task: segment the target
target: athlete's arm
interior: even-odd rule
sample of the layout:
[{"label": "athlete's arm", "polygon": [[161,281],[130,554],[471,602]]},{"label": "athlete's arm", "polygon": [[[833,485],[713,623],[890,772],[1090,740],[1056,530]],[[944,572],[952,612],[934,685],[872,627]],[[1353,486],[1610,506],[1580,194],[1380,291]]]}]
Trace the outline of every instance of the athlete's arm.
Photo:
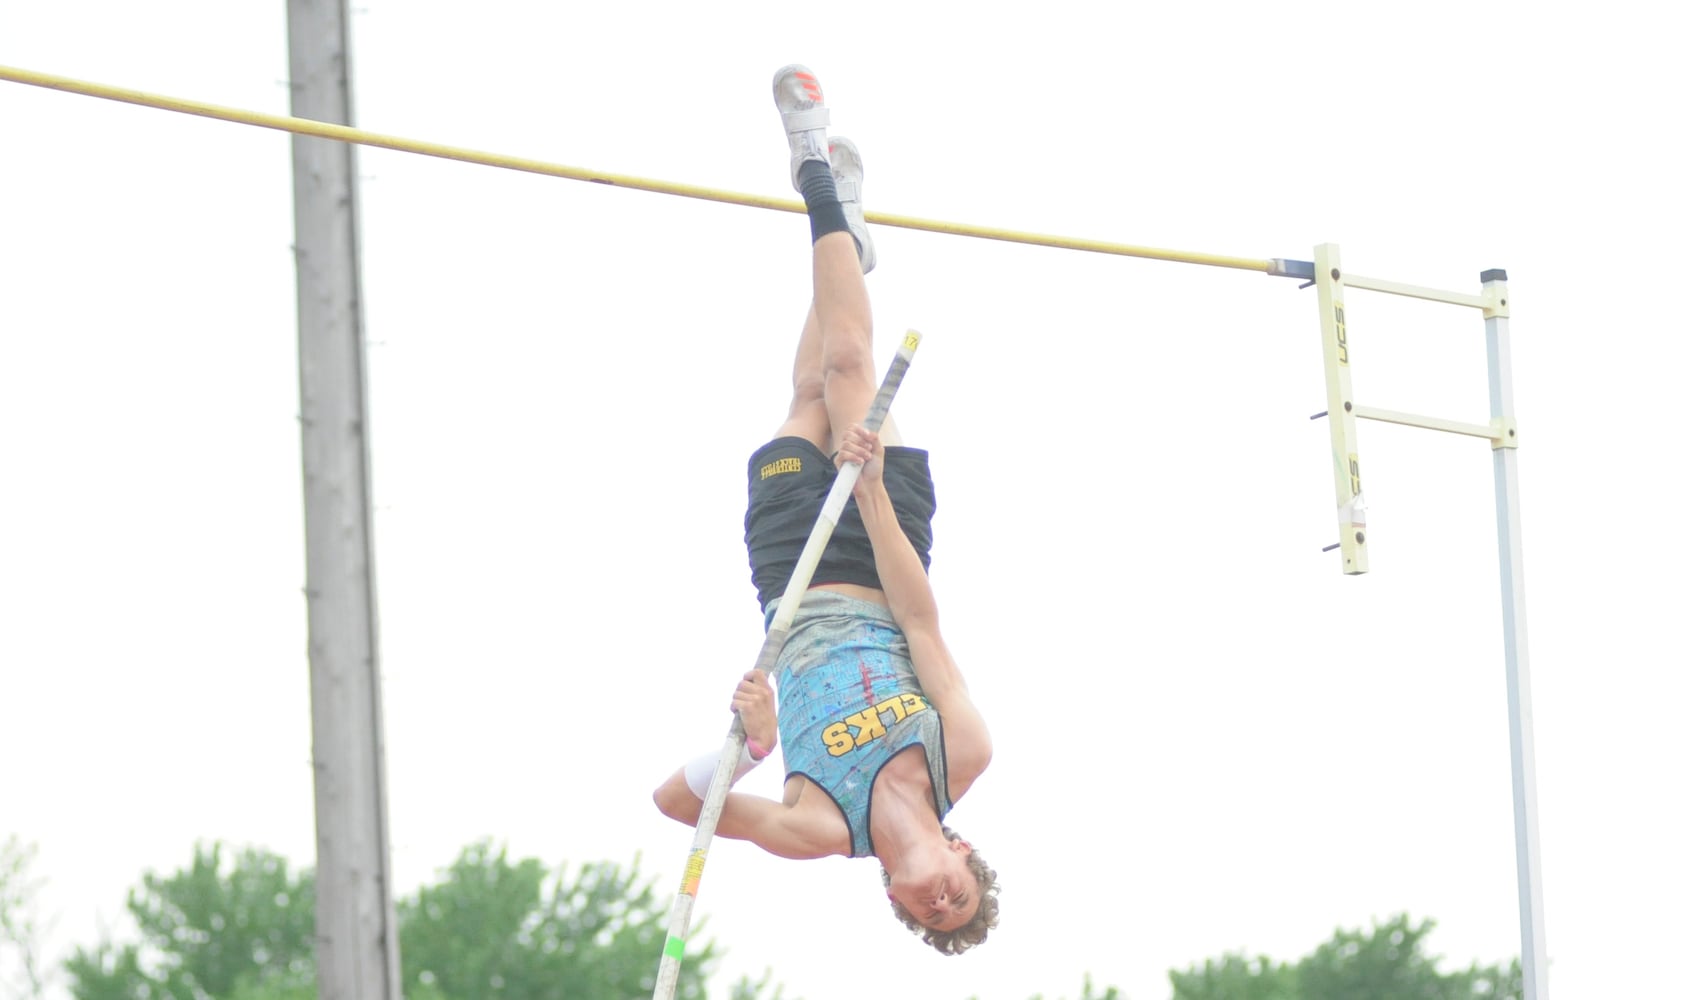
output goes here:
[{"label": "athlete's arm", "polygon": [[[840,440],[836,460],[838,465],[856,461],[862,465],[853,493],[873,549],[875,565],[889,608],[902,631],[930,626],[938,619],[938,611],[932,589],[919,557],[901,527],[883,479],[884,451],[878,436],[855,424]],[[943,686],[962,685],[962,677],[936,680]]]},{"label": "athlete's arm", "polygon": [[[770,853],[784,858],[807,859],[824,857],[837,852],[829,848],[808,815],[786,804],[751,794],[729,792],[715,831],[717,836],[751,842]],[[688,787],[683,769],[679,769],[654,792],[654,801],[665,815],[691,826],[697,823],[704,802]]]},{"label": "athlete's arm", "polygon": [[[806,812],[794,808],[798,801],[779,803],[754,795],[730,792],[718,821],[716,835],[753,842],[770,853],[789,858],[814,858],[831,854]],[[766,674],[756,668],[743,675],[732,698],[731,709],[739,715],[747,736],[747,750],[731,779],[738,780],[774,748],[778,734],[774,694]],[[714,756],[708,755],[676,771],[654,792],[654,801],[665,815],[690,825],[697,824],[711,771],[718,764]]]},{"label": "athlete's arm", "polygon": [[861,427],[853,427],[841,440],[839,460],[865,463],[853,493],[873,549],[877,571],[891,611],[910,648],[913,666],[926,697],[943,717],[951,798],[957,799],[988,766],[992,755],[991,739],[985,722],[970,697],[964,677],[942,639],[937,605],[929,579],[916,552],[900,524],[882,478],[882,448],[878,438]]}]

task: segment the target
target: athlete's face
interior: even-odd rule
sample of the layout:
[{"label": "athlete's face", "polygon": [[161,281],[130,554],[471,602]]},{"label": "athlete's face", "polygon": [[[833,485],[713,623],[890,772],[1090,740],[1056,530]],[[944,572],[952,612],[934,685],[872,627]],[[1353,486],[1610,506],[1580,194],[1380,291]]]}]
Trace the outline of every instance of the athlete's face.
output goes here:
[{"label": "athlete's face", "polygon": [[922,925],[943,932],[957,930],[974,918],[980,903],[978,885],[966,862],[971,849],[967,842],[943,840],[944,846],[925,850],[906,860],[899,877],[892,879],[888,891],[890,898],[898,902]]}]

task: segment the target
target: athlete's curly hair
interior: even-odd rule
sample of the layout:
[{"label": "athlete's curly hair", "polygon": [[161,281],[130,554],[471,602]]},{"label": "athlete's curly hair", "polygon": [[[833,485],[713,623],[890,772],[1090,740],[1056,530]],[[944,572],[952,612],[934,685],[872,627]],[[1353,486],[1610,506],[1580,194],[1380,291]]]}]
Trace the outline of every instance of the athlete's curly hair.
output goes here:
[{"label": "athlete's curly hair", "polygon": [[[979,891],[979,905],[973,918],[966,924],[952,931],[942,931],[924,926],[898,900],[890,900],[896,917],[923,940],[944,955],[957,955],[982,942],[990,931],[996,927],[999,912],[997,873],[987,865],[973,846],[966,859],[966,865],[976,880]],[[942,831],[948,841],[958,842],[962,838],[943,823]],[[882,873],[883,887],[891,887],[891,877],[884,866]]]}]

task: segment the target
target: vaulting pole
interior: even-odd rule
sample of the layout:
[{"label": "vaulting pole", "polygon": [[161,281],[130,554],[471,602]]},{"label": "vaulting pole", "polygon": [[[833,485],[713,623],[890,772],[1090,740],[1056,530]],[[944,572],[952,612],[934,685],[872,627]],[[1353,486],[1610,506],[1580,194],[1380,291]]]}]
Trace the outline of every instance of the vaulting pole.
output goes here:
[{"label": "vaulting pole", "polygon": [[[675,993],[685,941],[706,858],[730,788],[732,774],[747,737],[738,715],[729,730],[699,816],[684,876],[674,904],[653,996],[655,1000],[672,1000]],[[791,626],[825,548],[861,472],[859,463],[847,463],[840,469],[779,602],[754,667],[767,673],[773,672]],[[908,331],[883,380],[863,424],[873,432],[880,430],[922,336],[916,331]]]}]

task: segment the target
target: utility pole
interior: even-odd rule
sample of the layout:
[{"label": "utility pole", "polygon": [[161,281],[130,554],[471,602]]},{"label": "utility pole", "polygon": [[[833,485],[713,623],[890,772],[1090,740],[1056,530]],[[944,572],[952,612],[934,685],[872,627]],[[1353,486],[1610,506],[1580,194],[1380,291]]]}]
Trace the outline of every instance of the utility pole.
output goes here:
[{"label": "utility pole", "polygon": [[[308,621],[317,842],[316,956],[321,1000],[400,1000],[397,930],[392,901],[374,578],[355,145],[295,134],[292,143]],[[353,125],[349,64],[349,15],[345,0],[287,0],[292,112],[296,117]]]}]

